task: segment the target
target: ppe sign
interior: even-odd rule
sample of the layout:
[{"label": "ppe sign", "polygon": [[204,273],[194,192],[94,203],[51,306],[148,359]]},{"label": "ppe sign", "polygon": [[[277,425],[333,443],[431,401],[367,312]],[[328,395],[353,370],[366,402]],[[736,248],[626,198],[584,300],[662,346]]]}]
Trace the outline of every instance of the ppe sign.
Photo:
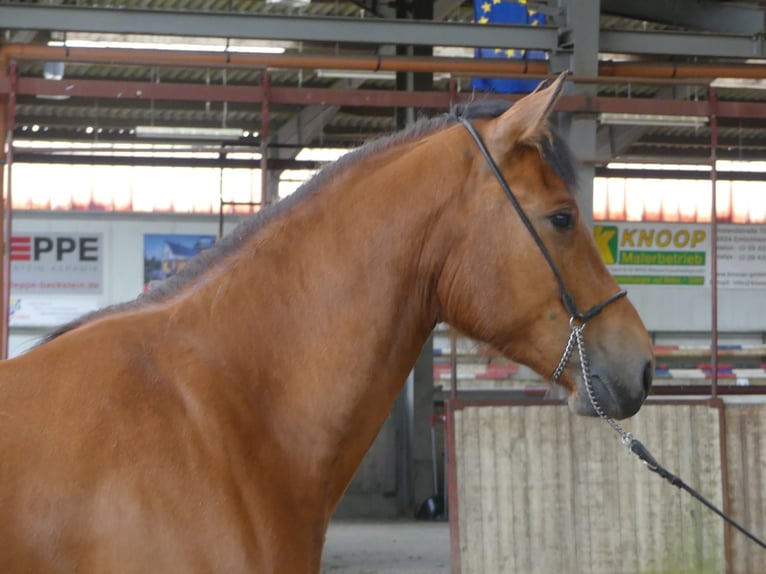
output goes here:
[{"label": "ppe sign", "polygon": [[15,293],[40,294],[52,293],[67,294],[100,294],[103,289],[103,262],[102,235],[97,233],[85,234],[68,233],[56,234],[46,233],[15,235],[11,238],[10,252],[11,266],[11,291]]}]

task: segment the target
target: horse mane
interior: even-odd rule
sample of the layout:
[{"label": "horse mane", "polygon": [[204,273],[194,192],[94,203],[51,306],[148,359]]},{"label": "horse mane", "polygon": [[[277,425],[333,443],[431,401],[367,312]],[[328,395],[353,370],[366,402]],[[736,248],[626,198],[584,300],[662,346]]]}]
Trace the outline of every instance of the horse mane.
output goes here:
[{"label": "horse mane", "polygon": [[[267,223],[288,213],[296,206],[316,194],[327,182],[362,159],[409,141],[415,140],[440,130],[463,119],[485,119],[494,118],[507,111],[512,104],[504,100],[479,100],[454,106],[449,113],[433,117],[422,117],[408,127],[398,132],[369,142],[343,156],[333,163],[327,165],[289,196],[259,211],[239,224],[234,230],[216,242],[214,246],[194,257],[180,272],[164,281],[156,287],[132,300],[115,304],[93,311],[56,328],[44,336],[37,347],[81,326],[108,315],[136,310],[167,300],[204,273],[215,262],[225,258],[244,244]],[[572,191],[577,187],[573,158],[566,143],[554,130],[550,130],[549,137],[542,137],[540,143],[541,157]]]}]

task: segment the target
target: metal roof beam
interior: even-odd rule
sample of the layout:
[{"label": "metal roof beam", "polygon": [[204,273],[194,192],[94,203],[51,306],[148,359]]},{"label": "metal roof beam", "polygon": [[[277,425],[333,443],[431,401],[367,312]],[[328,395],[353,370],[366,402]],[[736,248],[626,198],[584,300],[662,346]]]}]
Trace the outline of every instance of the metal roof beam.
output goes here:
[{"label": "metal roof beam", "polygon": [[598,127],[597,140],[597,146],[595,157],[607,161],[619,156],[626,152],[634,142],[638,141],[650,128],[643,126],[622,126],[602,125]]},{"label": "metal roof beam", "polygon": [[765,52],[763,38],[759,35],[753,36],[684,32],[642,31],[601,29],[599,48],[602,53],[645,54],[664,55],[699,56],[707,57],[741,59],[762,58]]},{"label": "metal roof beam", "polygon": [[[75,79],[60,81],[23,77],[18,80],[17,94],[21,96],[48,95],[69,96],[73,98],[109,98],[129,100],[227,101],[231,103],[255,104],[263,101],[263,90],[258,86],[232,86],[187,84]],[[431,109],[448,109],[452,104],[472,99],[471,93],[463,93],[452,96],[448,92],[432,91],[413,92],[392,90],[271,87],[270,92],[271,104],[379,107],[419,107]],[[708,116],[710,111],[709,102],[664,99],[577,96],[561,96],[556,105],[556,111],[593,114],[605,112],[649,114]],[[719,101],[716,106],[718,118],[766,119],[766,104],[762,102],[739,102]],[[0,73],[0,94],[9,93],[9,80]],[[504,95],[504,99],[513,100],[518,99],[518,95]]]},{"label": "metal roof beam", "polygon": [[[244,169],[258,169],[260,165],[260,160],[244,160],[227,158],[224,153],[219,158],[193,157],[189,158],[175,157],[152,157],[92,155],[82,154],[51,154],[39,152],[14,151],[14,163],[34,163],[75,165],[75,164],[121,166],[155,166],[178,167],[204,167]],[[289,159],[269,159],[268,171],[281,171],[287,169],[316,169],[323,166],[323,162]],[[122,141],[136,142],[134,137],[125,137]]]},{"label": "metal roof beam", "polygon": [[[636,142],[652,128],[645,126],[629,126],[601,125],[598,131],[596,152],[595,157],[607,160],[620,156],[626,152],[632,144]],[[660,100],[675,99],[676,94],[673,88],[664,87],[659,90],[653,99]],[[694,90],[686,97],[695,96],[704,97],[703,89],[698,88],[691,88]]]},{"label": "metal roof beam", "polygon": [[[636,178],[645,179],[702,180],[710,180],[710,171],[663,169],[619,169],[596,166],[596,176],[603,177]],[[759,172],[725,171],[717,170],[717,180],[740,181],[763,181],[763,174]]]},{"label": "metal roof beam", "polygon": [[374,16],[379,17],[395,17],[394,11],[388,4],[378,3],[377,0],[351,0],[352,3],[362,8]]},{"label": "metal roof beam", "polygon": [[721,33],[752,35],[762,33],[764,29],[764,10],[760,7],[740,5],[729,2],[724,3],[702,2],[698,0],[675,0],[671,2],[664,0],[601,0],[601,8],[603,12],[634,19],[658,22],[688,28],[713,31]]},{"label": "metal roof beam", "polygon": [[[710,154],[710,148],[701,146],[689,147],[680,146],[672,147],[666,147],[650,145],[643,145],[639,142],[632,147],[627,154],[620,158],[620,161],[642,163],[650,162],[655,163],[682,163],[703,164],[709,162]],[[731,150],[719,147],[717,151],[718,160],[750,160],[759,161],[763,159],[764,150],[758,149]]]},{"label": "metal roof beam", "polygon": [[[155,10],[122,10],[94,7],[34,5],[13,4],[0,6],[0,21],[5,30],[54,30],[59,31],[175,35],[299,41],[416,45],[440,45],[478,47],[498,47],[555,50],[559,44],[559,34],[556,28],[518,25],[478,25],[470,23],[366,18],[328,18],[320,17],[163,11]],[[602,29],[600,33],[599,51],[611,53],[665,54],[741,59],[763,57],[766,52],[761,35],[713,34],[685,32],[635,31]],[[566,32],[562,32],[561,45],[567,45]]]},{"label": "metal roof beam", "polygon": [[182,35],[187,36],[342,43],[460,46],[492,48],[498,47],[552,50],[556,48],[558,33],[554,27],[535,27],[523,25],[478,25],[471,23],[382,19],[372,18],[338,18],[219,13],[215,12],[179,12],[152,10],[114,9],[94,7],[31,5],[14,4],[0,6],[0,21],[4,29],[50,30],[70,32],[93,32],[135,34]]},{"label": "metal roof beam", "polygon": [[434,19],[441,20],[448,15],[451,11],[456,9],[462,5],[463,0],[435,0],[434,5]]},{"label": "metal roof beam", "polygon": [[[324,126],[339,112],[341,106],[315,105],[303,107],[302,109],[289,120],[277,129],[273,143],[292,145],[296,147],[280,148],[274,149],[274,156],[283,159],[294,158],[300,150],[300,145],[313,141],[322,134]],[[333,85],[333,89],[342,89],[353,90],[359,88],[363,81],[350,79],[337,82]]]}]

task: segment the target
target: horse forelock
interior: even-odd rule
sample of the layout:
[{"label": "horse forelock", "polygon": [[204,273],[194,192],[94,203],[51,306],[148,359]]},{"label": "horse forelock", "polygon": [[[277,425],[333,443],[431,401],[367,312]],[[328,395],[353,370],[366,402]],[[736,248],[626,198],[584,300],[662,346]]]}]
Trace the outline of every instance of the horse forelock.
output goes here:
[{"label": "horse forelock", "polygon": [[[94,320],[117,313],[134,311],[166,301],[206,272],[215,263],[230,255],[246,243],[268,223],[287,214],[295,207],[314,195],[337,175],[366,158],[391,148],[423,137],[455,123],[462,117],[470,119],[484,119],[498,117],[512,105],[505,100],[483,100],[453,107],[450,113],[431,117],[422,117],[404,130],[372,141],[346,154],[333,163],[326,166],[289,196],[246,219],[209,249],[196,256],[178,273],[148,292],[140,295],[134,300],[108,306],[85,315],[57,328],[45,336],[40,344],[45,343]],[[575,171],[571,155],[564,141],[556,132],[551,130],[550,137],[542,137],[540,142],[541,156],[570,189],[575,189]]]}]

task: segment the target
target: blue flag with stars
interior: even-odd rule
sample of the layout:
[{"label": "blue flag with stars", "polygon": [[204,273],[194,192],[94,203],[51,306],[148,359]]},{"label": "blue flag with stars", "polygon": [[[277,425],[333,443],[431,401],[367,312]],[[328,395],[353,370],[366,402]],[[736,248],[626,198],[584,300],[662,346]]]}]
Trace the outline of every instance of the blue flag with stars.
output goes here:
[{"label": "blue flag with stars", "polygon": [[[523,24],[535,26],[545,24],[545,15],[527,8],[527,0],[474,0],[475,21],[479,24]],[[537,87],[539,81],[496,78],[474,78],[470,87],[476,90],[487,91],[499,93],[529,93]],[[545,51],[499,48],[484,48],[476,49],[476,57],[482,58],[528,59],[544,60],[546,56]]]}]

